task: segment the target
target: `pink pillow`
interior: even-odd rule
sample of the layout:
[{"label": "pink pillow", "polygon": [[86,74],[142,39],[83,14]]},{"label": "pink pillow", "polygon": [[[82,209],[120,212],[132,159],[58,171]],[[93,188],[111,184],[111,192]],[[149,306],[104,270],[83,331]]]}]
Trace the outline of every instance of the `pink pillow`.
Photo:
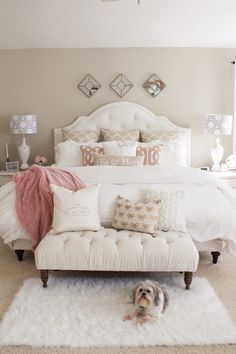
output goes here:
[{"label": "pink pillow", "polygon": [[137,148],[136,153],[137,156],[144,156],[144,165],[159,165],[161,160],[161,153],[163,146],[164,145],[159,145],[151,147],[143,147],[139,145]]},{"label": "pink pillow", "polygon": [[101,147],[92,147],[84,145],[81,145],[80,148],[82,154],[83,164],[85,166],[90,166],[94,165],[94,153],[103,153],[103,148]]}]

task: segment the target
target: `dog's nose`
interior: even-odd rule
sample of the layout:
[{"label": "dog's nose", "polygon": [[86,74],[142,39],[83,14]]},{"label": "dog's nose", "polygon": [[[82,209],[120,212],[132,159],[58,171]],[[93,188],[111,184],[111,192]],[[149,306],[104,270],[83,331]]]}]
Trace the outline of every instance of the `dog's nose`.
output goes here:
[{"label": "dog's nose", "polygon": [[142,292],[142,296],[145,296],[147,294],[144,292]]}]

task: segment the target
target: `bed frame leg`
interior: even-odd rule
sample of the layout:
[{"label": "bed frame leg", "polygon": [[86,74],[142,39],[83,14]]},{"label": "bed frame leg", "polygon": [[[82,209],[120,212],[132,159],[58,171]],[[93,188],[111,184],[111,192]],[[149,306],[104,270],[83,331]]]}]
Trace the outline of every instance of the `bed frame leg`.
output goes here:
[{"label": "bed frame leg", "polygon": [[188,290],[190,289],[190,285],[192,281],[192,277],[193,273],[191,272],[185,272],[184,275],[184,281],[186,286],[185,289]]},{"label": "bed frame leg", "polygon": [[48,275],[48,270],[40,270],[41,279],[43,283],[43,287],[45,288],[47,287]]},{"label": "bed frame leg", "polygon": [[22,262],[23,260],[23,258],[24,250],[15,250],[15,252],[17,256],[19,262]]},{"label": "bed frame leg", "polygon": [[217,264],[218,260],[218,256],[219,257],[221,253],[217,251],[215,251],[211,252],[211,253],[213,261],[213,264]]}]

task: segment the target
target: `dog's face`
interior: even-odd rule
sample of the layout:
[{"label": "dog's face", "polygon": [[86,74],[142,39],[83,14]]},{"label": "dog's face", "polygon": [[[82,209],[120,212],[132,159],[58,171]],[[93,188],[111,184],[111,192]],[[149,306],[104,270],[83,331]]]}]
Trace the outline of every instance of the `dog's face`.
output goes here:
[{"label": "dog's face", "polygon": [[153,286],[145,286],[145,284],[140,284],[142,285],[138,286],[135,292],[135,303],[138,307],[147,308],[154,305],[154,298],[155,297],[153,288],[151,287]]}]

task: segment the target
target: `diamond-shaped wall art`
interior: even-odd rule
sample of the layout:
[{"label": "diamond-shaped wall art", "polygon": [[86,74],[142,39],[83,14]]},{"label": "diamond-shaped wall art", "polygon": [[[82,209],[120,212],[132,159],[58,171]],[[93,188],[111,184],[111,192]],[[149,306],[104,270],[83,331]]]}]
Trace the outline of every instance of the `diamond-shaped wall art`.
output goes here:
[{"label": "diamond-shaped wall art", "polygon": [[88,74],[82,80],[77,86],[88,98],[91,98],[97,91],[101,86],[99,83],[92,75]]},{"label": "diamond-shaped wall art", "polygon": [[126,75],[120,74],[111,82],[110,87],[121,97],[123,97],[133,86],[131,82],[124,76]]},{"label": "diamond-shaped wall art", "polygon": [[143,86],[150,95],[154,97],[158,95],[166,86],[164,82],[155,74],[153,74],[143,85]]}]

